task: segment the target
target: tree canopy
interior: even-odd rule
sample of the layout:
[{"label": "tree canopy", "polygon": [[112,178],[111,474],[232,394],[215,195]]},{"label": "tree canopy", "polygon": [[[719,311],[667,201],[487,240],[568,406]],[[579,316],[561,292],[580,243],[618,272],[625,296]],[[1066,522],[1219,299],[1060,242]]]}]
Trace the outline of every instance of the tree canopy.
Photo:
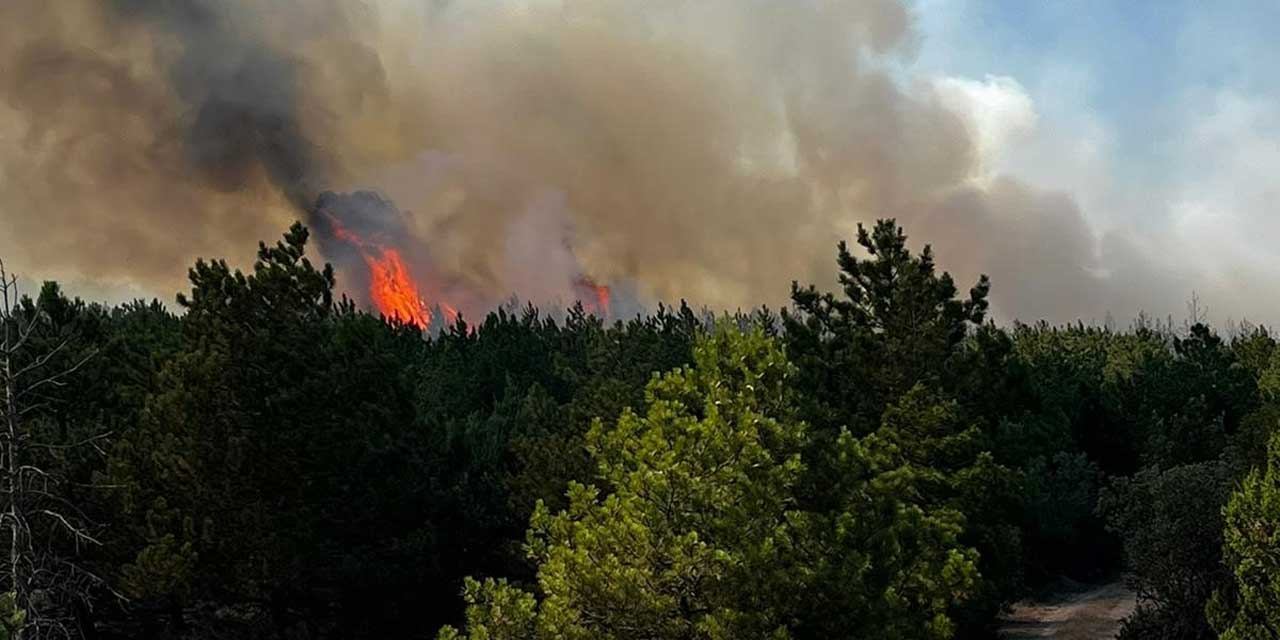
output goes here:
[{"label": "tree canopy", "polygon": [[1275,427],[1280,417],[1280,351],[1267,329],[1246,325],[1222,335],[1196,317],[1182,325],[1141,319],[1129,328],[991,322],[987,316],[990,282],[980,277],[966,293],[890,219],[859,229],[855,245],[837,247],[838,290],[795,284],[790,307],[716,316],[683,302],[627,318],[598,318],[580,304],[563,310],[510,305],[432,332],[368,313],[337,293],[335,272],[309,257],[309,231],[295,224],[244,272],[216,259],[197,261],[175,310],[153,300],[106,307],[69,297],[55,282],[10,306],[0,325],[23,340],[5,351],[10,371],[42,369],[57,378],[0,410],[20,451],[0,465],[27,493],[1,493],[5,526],[40,508],[69,517],[15,530],[26,556],[75,574],[74,589],[42,572],[40,584],[0,574],[0,634],[37,638],[53,625],[72,638],[729,638],[986,639],[1010,604],[1062,581],[1128,580],[1140,605],[1121,631],[1124,638],[1251,638],[1275,635],[1274,559]]}]

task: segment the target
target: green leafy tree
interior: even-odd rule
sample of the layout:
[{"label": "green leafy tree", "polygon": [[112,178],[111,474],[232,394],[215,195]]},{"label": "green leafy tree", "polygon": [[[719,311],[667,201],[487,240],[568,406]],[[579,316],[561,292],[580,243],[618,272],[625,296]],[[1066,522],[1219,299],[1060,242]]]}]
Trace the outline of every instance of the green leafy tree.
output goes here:
[{"label": "green leafy tree", "polygon": [[1033,580],[1046,581],[1061,574],[1087,579],[1099,578],[1093,571],[1105,567],[1111,539],[1094,513],[1103,478],[1097,466],[1082,453],[1067,448],[1051,455],[1031,457],[1024,467],[1024,509],[1023,532],[1027,566]]},{"label": "green leafy tree", "polygon": [[1230,348],[1237,362],[1256,379],[1269,365],[1276,350],[1276,341],[1270,330],[1263,326],[1255,326],[1247,323],[1243,323],[1230,341]]},{"label": "green leafy tree", "polygon": [[837,258],[842,297],[793,284],[792,292],[794,310],[783,313],[788,352],[799,368],[800,387],[808,391],[805,396],[806,416],[819,427],[847,425],[858,436],[875,428],[885,407],[920,382],[944,389],[953,381],[950,368],[970,330],[982,324],[988,305],[989,280],[983,275],[965,298],[960,298],[954,281],[946,271],[938,275],[930,246],[917,255],[908,250],[905,233],[893,220],[879,220],[871,230],[859,225],[857,242],[869,257],[857,258],[845,243],[840,243]]},{"label": "green leafy tree", "polygon": [[[1242,458],[1242,464],[1248,467],[1264,467],[1267,463],[1268,441],[1280,424],[1280,350],[1272,348],[1264,354],[1254,353],[1251,358],[1247,352],[1241,360],[1255,376],[1258,395],[1258,407],[1242,420],[1235,442],[1236,453]],[[1256,345],[1258,339],[1254,340],[1251,344]]]},{"label": "green leafy tree", "polygon": [[1130,473],[1138,467],[1139,449],[1136,422],[1116,407],[1114,388],[1128,392],[1133,369],[1152,354],[1165,354],[1163,343],[1155,344],[1101,328],[1073,325],[1058,327],[1040,323],[1033,325],[1017,325],[1012,331],[1015,367],[1019,368],[1031,399],[1013,407],[1014,411],[999,418],[993,437],[993,451],[998,461],[1021,470],[1024,480],[1022,527],[1024,566],[1029,587],[1049,583],[1063,575],[1078,580],[1097,580],[1118,569],[1122,553],[1118,541],[1094,510],[1099,490],[1106,473]]},{"label": "green leafy tree", "polygon": [[1112,529],[1123,541],[1130,583],[1138,593],[1139,608],[1126,622],[1120,637],[1138,639],[1152,637],[1183,639],[1209,638],[1213,635],[1205,615],[1205,605],[1214,591],[1224,585],[1227,575],[1221,560],[1222,534],[1221,509],[1236,475],[1226,462],[1212,461],[1180,466],[1165,470],[1150,466],[1131,478],[1117,478],[1103,491],[1098,507]]},{"label": "green leafy tree", "polygon": [[956,543],[962,517],[951,508],[927,508],[900,500],[922,481],[894,443],[885,439],[862,442],[847,432],[838,437],[835,457],[845,466],[835,510],[820,512],[800,510],[796,493],[805,469],[801,457],[808,435],[805,424],[795,419],[789,396],[793,372],[779,348],[759,330],[744,335],[722,328],[696,346],[693,367],[677,370],[650,383],[645,416],[626,411],[611,429],[598,420],[587,437],[589,451],[610,494],[576,482],[570,487],[568,508],[556,514],[540,505],[532,518],[526,548],[538,567],[536,594],[502,580],[468,581],[464,594],[468,604],[465,630],[443,629],[440,638],[776,638],[799,637],[946,638],[954,630],[947,611],[973,587],[975,554]]},{"label": "green leafy tree", "polygon": [[184,609],[204,600],[240,608],[267,627],[318,633],[333,624],[335,610],[344,627],[330,632],[361,634],[380,607],[395,605],[393,594],[404,591],[403,576],[428,573],[410,559],[433,557],[413,545],[416,532],[428,523],[429,483],[412,457],[426,448],[415,435],[408,371],[423,338],[415,329],[388,324],[332,300],[333,270],[314,267],[305,256],[307,230],[296,224],[277,245],[261,245],[252,273],[246,275],[220,262],[196,262],[190,296],[182,296],[184,346],[164,367],[138,423],[114,448],[111,467],[137,554],[123,569],[123,584],[141,607],[166,610],[174,628],[184,628]]},{"label": "green leafy tree", "polygon": [[[792,285],[793,308],[782,314],[788,353],[798,367],[797,387],[802,413],[817,429],[813,447],[806,453],[811,466],[805,493],[819,505],[842,471],[832,464],[830,443],[845,426],[857,437],[878,431],[904,450],[919,472],[938,479],[920,487],[922,504],[945,504],[965,515],[964,542],[979,550],[983,583],[958,616],[967,633],[986,634],[998,608],[1018,592],[1021,582],[1016,476],[986,453],[997,416],[984,414],[1003,403],[1016,402],[1022,395],[1011,342],[998,330],[983,327],[988,304],[989,283],[985,275],[962,297],[949,273],[939,273],[928,245],[918,255],[909,250],[905,233],[893,220],[880,220],[870,229],[859,225],[857,242],[867,257],[856,256],[844,242],[838,247],[840,294]],[[968,482],[974,489],[962,489],[960,485],[981,476],[993,489],[979,490],[980,482]]]},{"label": "green leafy tree", "polygon": [[1142,396],[1131,391],[1140,388],[1141,376],[1152,360],[1168,360],[1168,349],[1163,339],[1145,338],[1143,334],[1119,335],[1101,328],[1080,326],[1052,327],[1045,323],[1034,325],[1020,325],[1014,329],[1014,343],[1034,399],[1026,414],[1009,416],[1010,422],[1025,430],[1016,450],[999,452],[1003,460],[1027,460],[1036,456],[1052,456],[1060,450],[1081,450],[1106,473],[1130,474],[1138,470],[1140,444],[1134,410],[1124,407],[1124,403],[1135,404]]},{"label": "green leafy tree", "polygon": [[445,578],[437,581],[448,599],[457,594],[464,576],[475,573],[531,580],[534,574],[519,545],[535,504],[541,499],[554,511],[567,506],[565,492],[570,482],[590,482],[595,468],[587,453],[586,435],[595,416],[613,420],[626,408],[643,404],[645,386],[655,371],[667,370],[689,362],[693,337],[700,324],[687,305],[674,310],[660,305],[656,314],[608,325],[576,305],[558,322],[530,306],[515,314],[499,309],[473,328],[452,327],[427,347],[417,378],[417,413],[424,432],[431,434],[432,458],[441,497],[437,502],[438,535],[449,552],[441,552]]},{"label": "green leafy tree", "polygon": [[879,428],[867,440],[890,447],[917,475],[919,480],[915,490],[902,496],[929,507],[944,506],[964,515],[966,526],[960,542],[978,549],[981,559],[979,566],[982,579],[975,587],[973,594],[955,614],[964,629],[976,634],[991,624],[1003,600],[1020,590],[1022,574],[1021,535],[1018,526],[1021,513],[1022,479],[1018,473],[998,463],[989,451],[986,435],[976,424],[962,422],[959,404],[918,385],[886,409]]},{"label": "green leafy tree", "polygon": [[[298,224],[275,246],[261,245],[253,273],[246,275],[222,262],[198,261],[190,273],[192,292],[177,299],[187,311],[182,323],[187,346],[166,365],[158,384],[159,392],[147,400],[141,427],[122,440],[113,455],[113,477],[125,487],[123,509],[142,525],[135,531],[144,545],[124,572],[135,598],[153,597],[169,608],[179,629],[186,585],[200,584],[205,594],[220,593],[232,602],[278,602],[282,592],[297,576],[287,560],[308,544],[299,519],[308,446],[317,434],[300,429],[321,405],[308,402],[325,394],[318,371],[324,370],[317,348],[332,312],[332,270],[316,270],[304,256],[307,231]],[[190,569],[195,575],[175,575],[176,571]]]},{"label": "green leafy tree", "polygon": [[1280,639],[1280,435],[1273,435],[1270,445],[1265,468],[1254,469],[1231,495],[1223,513],[1225,521],[1223,559],[1233,579],[1216,592],[1206,610],[1222,640]]},{"label": "green leafy tree", "polygon": [[1173,358],[1168,369],[1148,382],[1144,391],[1150,403],[1146,410],[1149,417],[1143,444],[1146,462],[1166,467],[1215,459],[1241,429],[1241,423],[1258,408],[1258,382],[1251,367],[1237,360],[1237,353],[1208,326],[1196,323],[1190,327],[1187,336],[1173,338]]},{"label": "green leafy tree", "polygon": [[0,594],[0,640],[10,640],[17,637],[26,624],[26,612],[18,606],[16,593],[11,591]]}]

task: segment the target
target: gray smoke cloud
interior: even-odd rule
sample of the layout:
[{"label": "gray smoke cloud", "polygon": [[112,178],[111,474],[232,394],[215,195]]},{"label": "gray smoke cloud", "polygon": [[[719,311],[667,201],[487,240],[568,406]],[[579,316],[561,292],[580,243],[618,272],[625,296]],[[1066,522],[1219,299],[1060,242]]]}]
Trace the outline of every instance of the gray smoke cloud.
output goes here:
[{"label": "gray smoke cloud", "polygon": [[[0,5],[0,228],[0,252],[43,273],[176,290],[196,255],[246,260],[259,239],[275,238],[291,218],[311,219],[320,192],[377,189],[396,203],[395,244],[428,268],[473,313],[507,298],[570,299],[581,277],[621,285],[645,301],[687,299],[727,308],[784,303],[791,281],[834,283],[834,246],[862,221],[896,216],[916,242],[933,242],[942,264],[965,282],[989,272],[999,317],[1062,320],[1177,308],[1190,288],[1136,255],[1124,237],[1095,235],[1068,194],[1043,192],[1007,176],[984,181],[977,136],[965,118],[907,70],[916,41],[910,11],[895,0],[655,0],[412,2],[274,1],[10,0]],[[340,269],[360,266],[328,249]]]}]

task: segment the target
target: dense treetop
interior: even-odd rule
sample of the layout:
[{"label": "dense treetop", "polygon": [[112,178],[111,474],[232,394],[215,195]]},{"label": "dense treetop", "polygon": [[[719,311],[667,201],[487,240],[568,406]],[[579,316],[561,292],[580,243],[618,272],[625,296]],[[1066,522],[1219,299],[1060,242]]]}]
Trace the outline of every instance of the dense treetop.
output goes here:
[{"label": "dense treetop", "polygon": [[1245,326],[1225,337],[1194,318],[1184,326],[1142,320],[1124,331],[1095,326],[995,325],[985,317],[990,284],[984,276],[964,293],[893,221],[880,221],[838,248],[839,291],[796,283],[789,308],[716,316],[680,304],[637,317],[605,320],[576,308],[550,314],[530,306],[500,309],[431,334],[366,313],[334,293],[334,273],[308,259],[308,230],[296,224],[245,272],[217,260],[196,262],[176,313],[156,302],[107,307],[69,298],[53,282],[4,311],[2,465],[5,524],[14,533],[0,613],[2,633],[99,638],[873,638],[989,638],[1004,606],[1063,580],[1128,579],[1141,598],[1122,638],[1280,638],[1274,426],[1280,416],[1280,354],[1268,330]]}]

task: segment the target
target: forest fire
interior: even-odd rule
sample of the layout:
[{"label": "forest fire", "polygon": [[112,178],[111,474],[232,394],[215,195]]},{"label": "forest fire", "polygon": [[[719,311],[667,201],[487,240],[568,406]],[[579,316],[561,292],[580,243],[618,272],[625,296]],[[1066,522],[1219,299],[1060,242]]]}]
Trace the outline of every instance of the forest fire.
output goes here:
[{"label": "forest fire", "polygon": [[[386,318],[427,329],[431,326],[433,315],[421,287],[399,249],[375,240],[380,235],[372,231],[361,234],[340,220],[339,216],[353,210],[366,212],[378,210],[372,204],[381,202],[366,194],[353,198],[344,198],[331,194],[322,197],[316,208],[325,227],[326,235],[340,243],[342,251],[333,251],[336,258],[356,252],[367,269],[368,301]],[[456,320],[457,312],[448,304],[441,304],[440,308],[450,322]],[[349,267],[356,263],[353,258],[338,261]],[[366,217],[353,219],[355,223],[370,220]],[[349,216],[342,220],[353,220]]]},{"label": "forest fire", "polygon": [[608,286],[596,283],[592,278],[584,276],[575,281],[576,288],[583,297],[582,302],[586,310],[600,317],[604,318],[610,316],[610,303],[611,291]]},{"label": "forest fire", "polygon": [[[311,211],[324,253],[349,280],[347,287],[359,301],[375,309],[389,320],[410,324],[424,330],[437,329],[456,324],[460,316],[459,309],[482,310],[501,304],[502,296],[455,272],[442,268],[432,260],[431,252],[424,242],[413,237],[405,223],[405,215],[386,197],[370,190],[347,193],[324,192]],[[565,292],[580,303],[587,313],[603,318],[610,317],[612,309],[611,288],[584,274],[575,259],[570,258],[559,274],[566,279],[539,302],[564,299]]]},{"label": "forest fire", "polygon": [[[388,318],[414,325],[424,330],[431,325],[432,315],[427,307],[418,287],[410,275],[399,252],[395,249],[381,248],[381,256],[374,256],[362,246],[361,251],[370,271],[370,296],[378,311]],[[456,316],[456,310],[452,315]]]}]

